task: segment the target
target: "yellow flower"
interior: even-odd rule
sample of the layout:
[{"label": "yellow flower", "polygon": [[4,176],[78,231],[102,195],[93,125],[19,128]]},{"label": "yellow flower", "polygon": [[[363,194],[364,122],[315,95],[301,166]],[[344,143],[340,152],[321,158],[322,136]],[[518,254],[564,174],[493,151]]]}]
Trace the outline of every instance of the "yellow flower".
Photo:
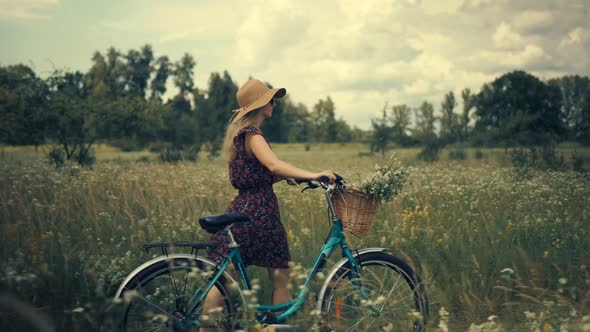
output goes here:
[{"label": "yellow flower", "polygon": [[550,325],[547,323],[546,322],[543,326],[543,332],[550,332],[554,331],[554,330],[551,325]]},{"label": "yellow flower", "polygon": [[544,251],[543,256],[544,258],[548,258],[549,256],[549,251]]}]

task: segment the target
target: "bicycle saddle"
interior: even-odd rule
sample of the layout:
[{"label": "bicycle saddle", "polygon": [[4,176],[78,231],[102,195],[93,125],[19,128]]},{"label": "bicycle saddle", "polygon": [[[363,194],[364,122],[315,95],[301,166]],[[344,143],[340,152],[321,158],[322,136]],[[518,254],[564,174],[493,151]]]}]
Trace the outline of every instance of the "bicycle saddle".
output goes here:
[{"label": "bicycle saddle", "polygon": [[228,214],[224,214],[204,216],[199,218],[199,223],[201,227],[209,233],[213,234],[218,232],[222,230],[226,227],[236,222],[247,222],[251,220],[247,214],[239,213],[232,213]]}]

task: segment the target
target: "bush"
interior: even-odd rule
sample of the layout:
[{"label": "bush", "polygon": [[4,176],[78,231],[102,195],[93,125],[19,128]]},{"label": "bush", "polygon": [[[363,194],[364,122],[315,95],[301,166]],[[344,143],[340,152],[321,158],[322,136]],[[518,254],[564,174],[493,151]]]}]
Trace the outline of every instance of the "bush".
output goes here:
[{"label": "bush", "polygon": [[419,160],[425,161],[429,162],[438,160],[439,158],[440,151],[442,148],[444,146],[436,141],[431,141],[433,142],[427,142],[425,147],[418,153],[417,158]]},{"label": "bush", "polygon": [[557,155],[554,145],[546,145],[541,148],[541,156],[543,163],[544,168],[553,170],[557,170],[564,169],[565,165],[565,159],[563,154]]},{"label": "bush", "polygon": [[484,158],[485,157],[484,153],[480,150],[479,149],[475,151],[474,157],[478,160],[480,160]]},{"label": "bush", "polygon": [[63,150],[59,148],[53,148],[48,154],[48,158],[50,163],[55,164],[55,168],[60,168],[64,166],[65,162],[65,154]]},{"label": "bush", "polygon": [[147,156],[143,156],[139,157],[136,161],[138,163],[146,163],[150,162],[150,158]]},{"label": "bush", "polygon": [[73,157],[79,165],[86,167],[91,167],[96,161],[96,157],[94,151],[90,149],[81,147],[80,149]]},{"label": "bush", "polygon": [[163,151],[159,153],[159,159],[163,162],[175,162],[182,161],[183,159],[182,152],[178,149],[171,148],[167,148]]},{"label": "bush", "polygon": [[546,145],[541,147],[540,151],[535,147],[531,147],[527,150],[523,148],[515,149],[510,151],[511,162],[515,170],[515,179],[522,179],[530,177],[530,172],[534,170],[565,170],[565,159],[563,154],[557,154],[554,145]]},{"label": "bush", "polygon": [[173,147],[171,143],[163,142],[155,142],[149,145],[149,151],[155,153],[160,153],[164,152],[168,149],[172,149]]},{"label": "bush", "polygon": [[223,141],[221,140],[215,140],[210,144],[209,153],[209,158],[217,157],[220,155],[223,144]]},{"label": "bush", "polygon": [[128,152],[139,151],[143,149],[143,147],[139,143],[134,140],[130,139],[116,139],[118,140],[113,140],[109,142],[110,144],[111,145],[119,149],[124,152]]},{"label": "bush", "polygon": [[464,149],[452,149],[454,150],[450,150],[448,154],[449,159],[454,160],[465,160],[467,156],[466,157],[466,153]]}]

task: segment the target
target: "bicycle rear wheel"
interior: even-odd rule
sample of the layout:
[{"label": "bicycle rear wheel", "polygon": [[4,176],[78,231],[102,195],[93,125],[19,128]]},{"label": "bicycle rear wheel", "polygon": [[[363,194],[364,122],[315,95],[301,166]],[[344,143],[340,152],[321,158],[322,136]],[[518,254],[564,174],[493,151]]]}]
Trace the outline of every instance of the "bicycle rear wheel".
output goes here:
[{"label": "bicycle rear wheel", "polygon": [[353,279],[349,263],[341,267],[328,282],[327,288],[322,299],[322,311],[324,322],[330,330],[339,331],[375,331],[385,329],[392,331],[424,331],[428,316],[428,302],[426,293],[420,279],[406,263],[397,257],[381,252],[374,252],[359,255],[359,260],[362,271],[359,279]]},{"label": "bicycle rear wheel", "polygon": [[[200,257],[193,258],[175,257],[151,265],[137,273],[124,287],[120,297],[124,299],[128,304],[125,311],[121,326],[123,331],[184,331],[178,328],[178,322],[184,318],[188,310],[187,305],[196,290],[207,285],[208,278],[215,270],[215,265],[209,261]],[[246,307],[242,295],[236,282],[225,273],[215,285],[221,294],[223,299],[221,307],[206,315],[200,315],[203,303],[200,303],[192,314],[200,320],[202,327],[220,328],[227,331],[239,330],[239,322],[245,319]],[[188,329],[184,329],[196,332],[197,328]]]}]

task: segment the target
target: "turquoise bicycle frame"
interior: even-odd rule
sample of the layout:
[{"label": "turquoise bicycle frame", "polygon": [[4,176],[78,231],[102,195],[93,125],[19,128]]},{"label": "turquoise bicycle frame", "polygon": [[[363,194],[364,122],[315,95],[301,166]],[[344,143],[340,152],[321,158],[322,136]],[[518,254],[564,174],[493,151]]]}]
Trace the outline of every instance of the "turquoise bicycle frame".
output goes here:
[{"label": "turquoise bicycle frame", "polygon": [[[323,270],[327,260],[339,246],[342,248],[342,257],[347,260],[351,267],[353,280],[358,280],[359,267],[354,257],[353,253],[347,245],[343,232],[342,224],[339,219],[334,218],[332,227],[328,236],[314,261],[312,268],[306,277],[303,286],[295,298],[287,302],[275,305],[257,305],[254,309],[258,312],[283,312],[276,316],[276,323],[283,323],[288,319],[295,315],[303,305],[309,293],[309,289],[308,285],[317,273]],[[223,258],[215,272],[210,278],[207,287],[198,290],[191,299],[188,304],[188,313],[193,312],[202,301],[204,301],[209,291],[226,270],[233,260],[235,268],[238,272],[243,283],[243,287],[246,291],[251,289],[251,285],[237,245],[230,248],[229,254]]]},{"label": "turquoise bicycle frame", "polygon": [[[260,313],[269,312],[282,312],[274,318],[273,323],[281,324],[296,314],[303,305],[310,291],[308,286],[311,281],[318,272],[323,270],[328,258],[333,254],[337,247],[342,247],[342,260],[346,261],[351,271],[349,278],[354,284],[360,288],[361,294],[366,300],[368,298],[365,293],[360,282],[359,276],[361,267],[357,261],[353,252],[348,246],[343,232],[343,228],[341,220],[335,216],[333,207],[329,198],[330,192],[327,190],[326,195],[328,199],[329,213],[332,220],[332,227],[313,264],[312,268],[306,277],[303,286],[295,298],[287,302],[275,305],[256,305],[255,310]],[[232,261],[236,270],[239,274],[245,290],[251,290],[251,285],[243,261],[238,249],[239,245],[235,242],[229,226],[226,231],[230,239],[230,251],[228,255],[223,257],[215,272],[210,278],[206,288],[197,290],[197,291],[188,303],[187,317],[179,324],[193,326],[198,325],[198,319],[191,317],[189,313],[194,312],[200,303],[204,301],[208,293],[217,281],[223,274]]]}]

